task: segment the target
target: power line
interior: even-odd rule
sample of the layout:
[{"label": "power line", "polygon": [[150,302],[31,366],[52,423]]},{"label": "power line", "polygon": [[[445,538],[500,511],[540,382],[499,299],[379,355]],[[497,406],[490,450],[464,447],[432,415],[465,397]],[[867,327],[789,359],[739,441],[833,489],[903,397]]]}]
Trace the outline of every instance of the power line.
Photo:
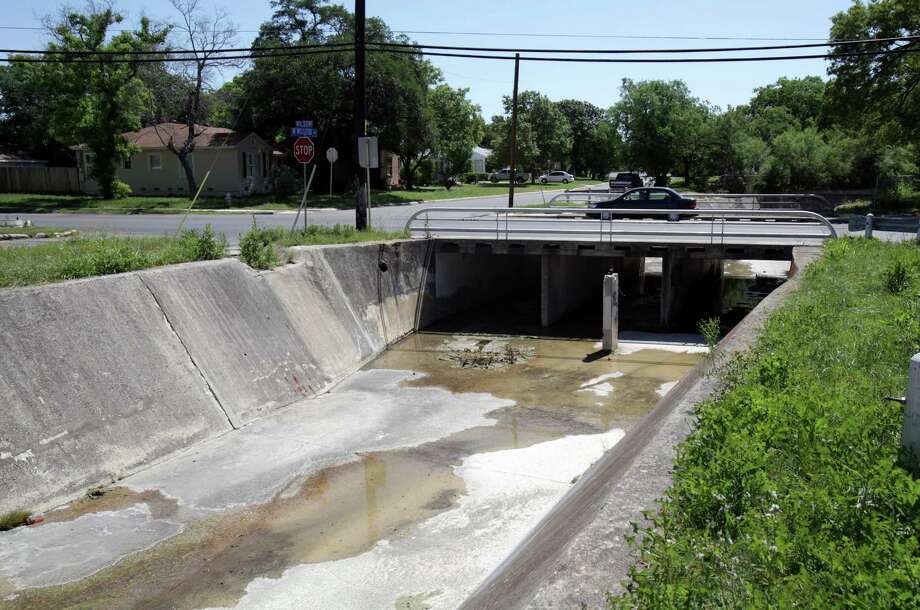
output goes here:
[{"label": "power line", "polygon": [[246,47],[208,50],[200,49],[196,50],[186,49],[136,50],[117,51],[113,50],[82,50],[78,51],[53,49],[47,50],[34,50],[0,49],[0,53],[31,55],[46,55],[84,57],[99,56],[141,56],[150,55],[165,56],[177,54],[195,56],[206,53],[217,59],[222,59],[221,54],[228,53],[250,53],[264,51],[321,49],[340,48],[350,48],[354,46],[354,42],[343,42],[339,43],[324,43],[309,45],[258,47]]},{"label": "power line", "polygon": [[[843,57],[895,55],[903,54],[920,53],[920,48],[903,48],[886,50],[824,54],[786,55],[766,56],[730,57],[678,58],[652,58],[634,59],[612,58],[575,58],[571,57],[521,56],[520,61],[580,63],[652,64],[659,63],[708,63],[780,61],[814,59],[833,59]],[[474,59],[509,60],[513,61],[515,57],[507,55],[468,54],[381,48],[368,50],[379,52]]]},{"label": "power line", "polygon": [[[475,52],[579,54],[656,54],[718,52],[739,52],[828,47],[840,47],[871,44],[903,42],[912,43],[920,41],[920,36],[895,37],[826,41],[818,43],[732,47],[703,47],[660,49],[597,49],[478,47],[368,41],[367,44],[379,47],[414,49],[428,49]],[[126,51],[104,50],[85,50],[77,51],[53,49],[49,50],[34,50],[0,49],[0,53],[75,56],[161,55],[180,54],[196,56],[203,50],[174,49]],[[213,57],[218,58],[224,53],[291,51],[312,49],[346,48],[354,45],[353,41],[295,45],[251,47],[221,49],[208,51]]]},{"label": "power line", "polygon": [[[649,40],[703,40],[746,41],[781,41],[804,42],[818,42],[826,39],[820,37],[809,38],[797,37],[741,36],[690,36],[668,35],[625,35],[581,33],[534,33],[512,32],[481,32],[447,31],[403,30],[391,30],[397,34],[430,35],[473,36],[490,37],[501,36],[506,37],[561,38],[614,39]],[[34,26],[0,26],[0,30],[23,31],[47,31],[47,28]],[[138,30],[123,28],[109,28],[113,32],[133,32]],[[261,30],[242,30],[236,30],[241,33],[261,33]]]},{"label": "power line", "polygon": [[368,44],[386,47],[399,48],[416,48],[481,52],[530,53],[591,54],[644,54],[720,52],[737,52],[792,49],[849,46],[869,44],[902,42],[911,43],[920,41],[920,36],[905,36],[885,38],[844,40],[838,41],[826,41],[819,43],[733,47],[726,47],[655,49],[564,49],[540,48],[475,47],[421,44],[417,43],[382,43],[368,42]]},{"label": "power line", "polygon": [[[812,59],[829,59],[862,56],[879,56],[920,52],[920,48],[914,48],[908,44],[894,49],[822,54],[729,57],[675,58],[609,58],[526,56],[519,57],[523,61],[580,63],[634,63],[639,64],[668,63],[709,63],[782,61]],[[23,57],[9,56],[0,60],[9,63],[68,63],[72,64],[91,63],[137,63],[188,62],[190,58],[172,56],[171,52],[153,53],[162,56],[125,59],[95,58],[82,52],[74,52],[46,57]],[[318,46],[301,49],[286,47],[277,47],[269,49],[251,49],[247,54],[214,56],[214,59],[226,60],[233,59],[255,59],[279,57],[289,57],[348,52],[352,50],[342,43],[332,48]],[[476,53],[461,53],[420,50],[425,47],[408,45],[412,48],[393,48],[389,43],[377,43],[367,49],[372,52],[472,59],[515,60],[514,56]]]},{"label": "power line", "polygon": [[421,35],[454,35],[475,36],[538,37],[561,38],[625,39],[652,40],[720,40],[731,41],[789,41],[816,42],[825,40],[825,38],[755,37],[707,36],[679,36],[657,35],[630,35],[543,33],[482,32],[442,31],[393,30],[394,33]]}]

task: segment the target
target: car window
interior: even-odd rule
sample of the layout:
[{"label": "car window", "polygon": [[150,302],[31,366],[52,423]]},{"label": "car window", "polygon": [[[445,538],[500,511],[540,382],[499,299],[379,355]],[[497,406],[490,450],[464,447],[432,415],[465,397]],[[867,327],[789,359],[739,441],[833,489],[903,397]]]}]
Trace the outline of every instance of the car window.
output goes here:
[{"label": "car window", "polygon": [[637,201],[642,199],[643,191],[633,191],[625,194],[622,198],[628,201]]},{"label": "car window", "polygon": [[668,200],[671,198],[670,194],[666,191],[652,191],[650,194],[649,199],[655,201]]}]

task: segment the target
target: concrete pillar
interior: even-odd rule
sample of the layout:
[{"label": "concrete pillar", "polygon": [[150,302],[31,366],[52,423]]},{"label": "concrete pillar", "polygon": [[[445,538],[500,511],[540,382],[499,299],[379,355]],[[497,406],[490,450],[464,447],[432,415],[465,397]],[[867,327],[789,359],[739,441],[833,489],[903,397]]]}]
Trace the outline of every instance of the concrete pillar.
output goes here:
[{"label": "concrete pillar", "polygon": [[873,226],[874,216],[872,213],[868,213],[866,217],[865,232],[865,238],[873,238]]},{"label": "concrete pillar", "polygon": [[671,329],[681,321],[718,314],[721,300],[723,261],[719,259],[690,259],[680,250],[668,252],[662,259],[662,273],[660,323],[661,329]]},{"label": "concrete pillar", "polygon": [[603,283],[603,330],[602,345],[604,351],[613,352],[617,349],[618,341],[618,311],[619,281],[618,274],[609,274],[604,276]]},{"label": "concrete pillar", "polygon": [[920,463],[920,354],[915,354],[910,362],[908,383],[902,428],[902,447],[916,460],[912,466],[917,467]]}]

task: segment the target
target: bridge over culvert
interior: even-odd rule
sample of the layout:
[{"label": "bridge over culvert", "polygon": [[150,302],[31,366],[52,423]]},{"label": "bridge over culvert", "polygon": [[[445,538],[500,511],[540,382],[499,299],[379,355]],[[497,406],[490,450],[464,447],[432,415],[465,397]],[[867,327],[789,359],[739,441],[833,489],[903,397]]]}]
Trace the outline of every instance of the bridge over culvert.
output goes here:
[{"label": "bridge over culvert", "polygon": [[437,302],[465,301],[467,306],[530,290],[540,290],[540,324],[546,328],[599,295],[602,278],[607,273],[617,273],[621,294],[628,301],[645,295],[649,289],[646,274],[648,260],[661,259],[658,327],[670,330],[682,320],[696,319],[709,313],[716,313],[722,298],[724,260],[759,260],[792,261],[793,247],[818,245],[837,235],[832,225],[819,214],[797,210],[591,210],[583,208],[478,208],[429,208],[412,215],[406,227],[411,237],[429,239],[433,245],[429,271],[435,275],[429,290],[436,305],[428,312],[437,318]]}]

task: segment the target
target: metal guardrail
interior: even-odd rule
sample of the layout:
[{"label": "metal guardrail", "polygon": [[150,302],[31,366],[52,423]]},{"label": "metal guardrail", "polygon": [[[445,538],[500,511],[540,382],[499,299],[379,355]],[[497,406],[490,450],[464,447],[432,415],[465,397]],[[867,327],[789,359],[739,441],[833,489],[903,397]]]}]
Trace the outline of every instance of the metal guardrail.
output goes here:
[{"label": "metal guardrail", "polygon": [[[428,238],[517,240],[524,239],[555,239],[592,241],[610,243],[630,238],[640,241],[667,241],[671,238],[698,238],[694,243],[724,244],[726,239],[795,240],[822,240],[838,237],[832,223],[819,214],[800,210],[762,210],[728,209],[678,210],[557,208],[449,208],[431,207],[417,211],[407,221],[406,230],[411,237]],[[622,217],[652,217],[665,218],[637,223]],[[680,223],[670,222],[682,218],[692,218]],[[809,232],[810,227],[818,228],[821,232]],[[563,225],[560,221],[572,223]]]},{"label": "metal guardrail", "polygon": [[[699,203],[712,204],[730,204],[737,207],[743,206],[747,209],[765,209],[782,208],[786,209],[800,207],[803,201],[810,199],[819,202],[822,209],[832,209],[831,205],[826,198],[816,194],[806,193],[761,193],[749,194],[727,193],[703,193],[692,195]],[[563,201],[567,203],[580,202],[589,202],[595,200],[607,200],[620,196],[623,192],[613,192],[606,190],[571,190],[555,195],[545,205],[551,208],[556,201]]]}]

